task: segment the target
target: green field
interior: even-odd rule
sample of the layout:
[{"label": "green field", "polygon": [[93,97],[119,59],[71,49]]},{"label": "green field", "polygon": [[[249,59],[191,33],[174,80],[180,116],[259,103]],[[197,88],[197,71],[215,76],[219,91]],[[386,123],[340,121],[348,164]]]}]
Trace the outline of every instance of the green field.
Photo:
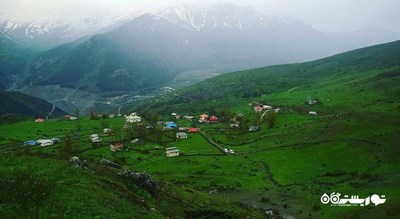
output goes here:
[{"label": "green field", "polygon": [[[22,161],[26,167],[27,158],[46,166],[47,161],[58,163],[76,154],[94,164],[102,159],[110,160],[132,170],[149,172],[158,182],[168,182],[180,190],[186,188],[212,194],[223,200],[238,201],[265,211],[271,209],[283,215],[291,215],[297,218],[400,218],[400,191],[398,187],[400,180],[400,122],[400,75],[399,42],[377,46],[307,63],[269,67],[222,75],[184,89],[175,95],[160,97],[160,101],[139,106],[135,109],[144,119],[144,126],[133,125],[125,130],[123,118],[92,120],[83,117],[77,121],[49,120],[41,124],[28,121],[0,126],[0,143],[4,166],[0,173],[12,175],[8,163]],[[162,131],[162,124],[152,129],[143,129],[155,118],[165,121],[176,121],[179,126],[188,127],[193,124],[185,119],[175,119],[170,116],[172,112],[182,115],[192,115],[196,118],[203,113],[219,116],[219,124],[195,124],[203,133],[189,133],[187,139],[175,139],[176,130]],[[330,194],[337,191],[344,195],[365,197],[375,194],[386,195],[386,203],[376,206],[361,207],[357,206],[346,207],[325,205],[320,202],[320,197],[325,193]],[[44,148],[36,146],[31,148],[21,147],[21,141],[53,137],[62,138],[62,143]],[[269,113],[260,121],[261,113],[255,113],[252,107],[254,103],[268,104],[281,110],[277,113]],[[115,141],[122,141],[127,149],[116,153],[110,151],[109,144]],[[167,211],[172,206],[163,206],[162,215],[172,217],[186,217],[181,208],[176,214]],[[165,147],[179,147],[180,157],[167,158]],[[99,133],[104,140],[99,146],[89,142],[89,134]],[[243,209],[231,214],[223,212],[220,218],[244,216]],[[240,120],[241,129],[232,129],[229,125],[234,117]],[[249,132],[247,127],[258,123],[262,129],[257,132]],[[134,145],[129,141],[137,137],[145,140],[143,145]],[[101,133],[106,126],[115,131],[112,135],[106,136]],[[310,106],[307,101],[316,97],[320,103]],[[74,149],[66,150],[65,141],[69,140]],[[223,148],[235,150],[234,154],[223,153]],[[318,115],[309,115],[309,111],[315,111]],[[202,216],[206,218],[211,216],[203,212]],[[12,217],[11,213],[6,213],[6,217]],[[119,211],[116,207],[109,211]]]}]

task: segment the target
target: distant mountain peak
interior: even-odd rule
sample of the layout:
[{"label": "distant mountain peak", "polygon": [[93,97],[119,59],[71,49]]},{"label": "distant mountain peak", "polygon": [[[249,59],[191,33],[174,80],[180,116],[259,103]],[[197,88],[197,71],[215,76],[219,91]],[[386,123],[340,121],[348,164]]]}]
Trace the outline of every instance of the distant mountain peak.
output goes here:
[{"label": "distant mountain peak", "polygon": [[50,48],[64,43],[71,42],[79,38],[89,35],[105,32],[115,25],[125,22],[134,18],[135,16],[131,14],[125,14],[121,15],[114,14],[99,18],[86,18],[76,21],[64,21],[60,20],[51,22],[47,21],[26,21],[6,20],[0,23],[0,29],[17,40],[29,46],[41,48]]},{"label": "distant mountain peak", "polygon": [[269,16],[258,13],[250,6],[241,6],[231,3],[217,3],[212,5],[193,5],[185,4],[168,8],[157,13],[157,15],[168,20],[172,23],[176,24],[191,30],[201,31],[205,31],[213,29],[228,29],[240,31],[262,27],[265,28],[272,28],[284,25],[289,26],[301,26],[310,28],[312,27],[301,22],[288,17]]}]

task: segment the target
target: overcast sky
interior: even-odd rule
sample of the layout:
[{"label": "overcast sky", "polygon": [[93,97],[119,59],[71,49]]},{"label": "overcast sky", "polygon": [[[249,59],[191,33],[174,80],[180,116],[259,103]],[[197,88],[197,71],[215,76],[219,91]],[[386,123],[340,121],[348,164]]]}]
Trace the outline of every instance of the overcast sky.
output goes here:
[{"label": "overcast sky", "polygon": [[[305,22],[322,31],[329,33],[347,32],[367,26],[380,28],[400,33],[400,0],[222,0],[219,2],[230,2],[242,5],[248,5],[253,6],[256,11],[270,15],[291,17]],[[160,10],[165,7],[187,3],[211,3],[216,1],[205,0],[201,1],[195,0],[92,0],[0,0],[0,19],[4,21],[10,19],[20,21],[75,21],[90,17],[99,17],[112,14],[146,12],[154,12]]]}]

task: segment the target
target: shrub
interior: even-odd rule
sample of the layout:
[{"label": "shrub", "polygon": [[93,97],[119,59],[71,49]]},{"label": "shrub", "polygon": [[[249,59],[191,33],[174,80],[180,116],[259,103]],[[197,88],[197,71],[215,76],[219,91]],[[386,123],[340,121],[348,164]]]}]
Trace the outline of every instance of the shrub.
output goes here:
[{"label": "shrub", "polygon": [[312,208],[314,211],[319,211],[321,208],[322,207],[318,204],[314,204]]},{"label": "shrub", "polygon": [[261,202],[263,203],[267,203],[271,200],[267,197],[263,197],[265,196],[261,197]]}]

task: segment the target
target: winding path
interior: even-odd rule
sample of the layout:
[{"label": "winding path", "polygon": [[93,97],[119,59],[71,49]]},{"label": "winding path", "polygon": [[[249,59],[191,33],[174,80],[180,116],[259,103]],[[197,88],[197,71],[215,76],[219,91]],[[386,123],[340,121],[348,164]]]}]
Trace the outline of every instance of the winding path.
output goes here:
[{"label": "winding path", "polygon": [[52,110],[49,112],[48,117],[50,117],[55,109],[55,105],[53,103],[52,105]]},{"label": "winding path", "polygon": [[228,153],[224,151],[224,148],[214,141],[206,132],[199,130],[198,133],[206,140],[211,144],[213,145],[224,154],[228,154]]}]

